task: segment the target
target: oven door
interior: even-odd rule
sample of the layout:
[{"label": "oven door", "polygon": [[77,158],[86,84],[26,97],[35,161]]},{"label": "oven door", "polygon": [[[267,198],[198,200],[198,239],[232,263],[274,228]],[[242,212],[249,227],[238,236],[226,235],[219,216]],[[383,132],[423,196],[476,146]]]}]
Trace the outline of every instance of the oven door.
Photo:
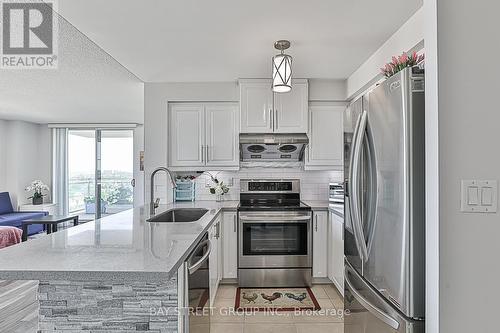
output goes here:
[{"label": "oven door", "polygon": [[312,267],[312,255],[311,212],[290,212],[276,211],[274,212],[239,212],[239,218],[240,224],[238,241],[239,245],[239,268],[287,268]]}]

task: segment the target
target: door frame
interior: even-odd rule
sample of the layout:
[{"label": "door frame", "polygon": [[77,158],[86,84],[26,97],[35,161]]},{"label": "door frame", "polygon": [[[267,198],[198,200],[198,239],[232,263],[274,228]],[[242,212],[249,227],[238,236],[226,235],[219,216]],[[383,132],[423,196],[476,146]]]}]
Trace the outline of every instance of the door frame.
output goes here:
[{"label": "door frame", "polygon": [[[102,217],[101,212],[101,202],[100,198],[101,194],[101,183],[102,178],[101,169],[101,138],[102,131],[116,131],[127,130],[132,132],[133,144],[132,148],[134,157],[136,153],[135,148],[136,132],[137,124],[105,124],[107,125],[99,126],[94,125],[58,126],[61,128],[66,128],[68,131],[68,136],[70,131],[75,130],[79,130],[94,131],[95,149],[95,154],[94,158],[95,162],[94,181],[95,188],[94,191],[94,195],[96,199],[95,213],[94,218],[98,219]],[[135,172],[134,163],[132,163],[133,179],[142,183],[144,181],[137,176]],[[135,205],[137,182],[135,187],[133,185],[133,205]],[[69,184],[67,184],[68,193],[65,194],[66,201],[69,196]]]}]

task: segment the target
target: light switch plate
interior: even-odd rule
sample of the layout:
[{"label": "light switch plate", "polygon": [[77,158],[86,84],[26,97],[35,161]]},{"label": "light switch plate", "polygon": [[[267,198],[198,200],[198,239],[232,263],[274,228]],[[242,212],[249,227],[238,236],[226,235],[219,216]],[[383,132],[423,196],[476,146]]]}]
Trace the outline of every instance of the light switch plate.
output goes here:
[{"label": "light switch plate", "polygon": [[498,180],[461,180],[461,212],[482,213],[497,213],[498,198]]}]

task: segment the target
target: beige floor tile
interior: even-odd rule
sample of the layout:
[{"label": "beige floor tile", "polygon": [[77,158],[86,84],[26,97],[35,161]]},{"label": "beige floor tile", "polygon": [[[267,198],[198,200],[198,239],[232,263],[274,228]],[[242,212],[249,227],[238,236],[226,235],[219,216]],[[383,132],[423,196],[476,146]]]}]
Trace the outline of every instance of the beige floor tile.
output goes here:
[{"label": "beige floor tile", "polygon": [[306,310],[302,311],[300,315],[294,315],[293,319],[295,323],[342,323],[343,321],[342,313],[340,313],[334,308],[322,308],[319,310],[311,311],[313,310]]},{"label": "beige floor tile", "polygon": [[323,288],[330,299],[342,299],[342,297],[341,295],[333,284],[329,285],[323,285]]},{"label": "beige floor tile", "polygon": [[318,299],[318,302],[322,310],[323,309],[335,309],[335,307],[331,300],[329,299]]},{"label": "beige floor tile", "polygon": [[235,300],[230,298],[219,298],[217,297],[214,302],[214,307],[217,308],[223,308],[234,307],[235,305]]},{"label": "beige floor tile", "polygon": [[297,333],[343,333],[344,330],[343,323],[317,323],[313,324],[303,323],[297,323],[295,324],[297,331]]},{"label": "beige floor tile", "polygon": [[344,309],[344,304],[342,299],[330,299],[333,304],[335,308],[339,310]]},{"label": "beige floor tile", "polygon": [[219,286],[216,297],[219,298],[229,299],[233,299],[234,300],[236,296],[236,286],[232,285],[223,285]]},{"label": "beige floor tile", "polygon": [[243,333],[243,323],[212,323],[210,327],[210,333]]},{"label": "beige floor tile", "polygon": [[208,327],[208,325],[191,324],[189,328],[190,329],[190,333],[203,333],[207,331]]},{"label": "beige floor tile", "polygon": [[323,285],[313,285],[311,288],[312,291],[314,295],[317,299],[328,298],[330,298],[329,297],[325,291],[325,290],[323,287]]},{"label": "beige floor tile", "polygon": [[244,328],[244,333],[296,333],[296,329],[294,324],[275,324],[267,323],[251,324],[245,323]]},{"label": "beige floor tile", "polygon": [[243,323],[245,319],[245,317],[244,313],[240,312],[236,312],[233,305],[229,306],[231,307],[217,307],[213,309],[211,318],[210,318],[212,323]]},{"label": "beige floor tile", "polygon": [[260,312],[248,313],[245,316],[245,324],[271,323],[278,324],[290,324],[295,322],[294,318],[295,316],[294,311],[286,311],[268,312],[258,311]]}]

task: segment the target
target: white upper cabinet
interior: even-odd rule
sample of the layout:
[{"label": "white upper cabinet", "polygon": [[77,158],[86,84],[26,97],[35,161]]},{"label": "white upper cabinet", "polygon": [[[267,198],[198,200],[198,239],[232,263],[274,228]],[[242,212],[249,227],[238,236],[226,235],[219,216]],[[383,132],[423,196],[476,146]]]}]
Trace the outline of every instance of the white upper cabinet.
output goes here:
[{"label": "white upper cabinet", "polygon": [[271,89],[271,80],[250,79],[248,80],[240,80],[240,99],[241,121],[241,133],[267,133],[272,132],[273,102],[273,93]]},{"label": "white upper cabinet", "polygon": [[186,170],[194,167],[198,170],[204,170],[210,167],[233,168],[239,168],[239,117],[238,106],[234,103],[172,103],[169,110],[169,148],[169,166],[176,170]]},{"label": "white upper cabinet", "polygon": [[206,166],[234,166],[239,164],[239,134],[238,127],[239,123],[238,110],[238,106],[231,104],[211,104],[205,106],[206,128],[206,141],[207,157]]},{"label": "white upper cabinet", "polygon": [[292,90],[287,93],[274,93],[274,132],[279,133],[306,133],[308,129],[308,85],[307,80],[296,79],[292,81]]},{"label": "white upper cabinet", "polygon": [[204,123],[204,108],[202,104],[172,104],[170,107],[170,165],[178,167],[187,166],[204,166],[204,159],[205,124]]},{"label": "white upper cabinet", "polygon": [[311,106],[309,109],[309,144],[307,148],[305,165],[306,169],[340,169],[343,164],[343,114],[346,107],[342,105],[323,105],[319,106]]},{"label": "white upper cabinet", "polygon": [[263,79],[245,79],[239,81],[240,89],[240,104],[241,116],[240,129],[242,133],[306,133],[308,128],[308,82],[304,79],[296,79],[292,80],[292,90],[287,93],[273,93],[271,89],[271,80]]}]

